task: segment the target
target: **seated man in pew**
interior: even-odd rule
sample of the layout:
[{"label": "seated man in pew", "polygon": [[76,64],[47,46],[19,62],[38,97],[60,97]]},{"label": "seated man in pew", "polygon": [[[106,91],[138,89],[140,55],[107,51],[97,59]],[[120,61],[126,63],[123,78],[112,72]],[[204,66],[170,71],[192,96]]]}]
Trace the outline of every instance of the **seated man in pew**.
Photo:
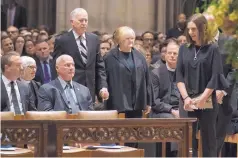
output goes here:
[{"label": "seated man in pew", "polygon": [[74,114],[82,110],[91,110],[93,109],[93,105],[92,98],[90,92],[88,88],[76,82],[72,81],[72,79],[75,73],[75,68],[74,61],[72,57],[68,55],[60,55],[56,60],[56,69],[58,76],[56,79],[48,83],[41,86],[38,92],[38,110],[41,111],[65,111],[70,114]]},{"label": "seated man in pew", "polygon": [[21,62],[20,55],[13,51],[1,57],[1,68],[2,72],[1,79],[1,111],[11,111],[15,113],[15,115],[23,115],[27,111],[35,111],[36,109],[34,102],[34,98],[30,89],[29,85],[21,81],[17,80],[20,76],[21,66]]},{"label": "seated man in pew", "polygon": [[[175,41],[170,41],[167,47],[167,51],[165,55],[166,64],[162,65],[158,68],[153,70],[151,75],[153,87],[154,95],[154,102],[152,106],[151,117],[154,118],[179,118],[179,111],[178,109],[180,93],[176,85],[175,78],[175,72],[178,54],[179,50],[179,46],[177,42]],[[177,144],[175,143],[171,143],[171,152],[167,151],[169,155],[166,154],[166,156],[176,156],[177,152]],[[160,156],[162,155],[158,155],[156,156]]]}]

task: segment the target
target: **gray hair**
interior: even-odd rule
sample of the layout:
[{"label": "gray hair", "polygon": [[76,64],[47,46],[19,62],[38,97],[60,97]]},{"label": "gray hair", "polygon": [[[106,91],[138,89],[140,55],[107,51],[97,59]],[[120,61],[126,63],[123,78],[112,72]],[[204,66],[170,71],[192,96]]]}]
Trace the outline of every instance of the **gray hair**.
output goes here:
[{"label": "gray hair", "polygon": [[71,58],[73,61],[73,58],[69,55],[65,54],[60,56],[56,59],[56,65],[60,65],[58,64],[66,59],[64,58]]},{"label": "gray hair", "polygon": [[20,59],[21,57],[22,67],[23,69],[31,65],[36,65],[36,64],[35,60],[31,57],[27,56],[21,56]]},{"label": "gray hair", "polygon": [[73,10],[70,14],[70,20],[71,20],[75,19],[76,15],[80,14],[81,13],[87,13],[87,11],[85,9],[81,8],[77,8]]}]

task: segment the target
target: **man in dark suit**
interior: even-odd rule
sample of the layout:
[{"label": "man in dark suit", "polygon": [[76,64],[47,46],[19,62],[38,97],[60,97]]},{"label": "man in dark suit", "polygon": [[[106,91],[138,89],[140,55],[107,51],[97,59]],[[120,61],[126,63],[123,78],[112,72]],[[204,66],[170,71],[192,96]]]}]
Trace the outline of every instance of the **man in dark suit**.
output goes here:
[{"label": "man in dark suit", "polygon": [[34,80],[41,83],[42,84],[48,83],[56,78],[55,68],[54,66],[52,57],[50,56],[50,52],[49,45],[47,42],[47,41],[42,40],[38,40],[36,43],[35,47],[36,49],[36,55],[35,59],[37,67],[36,75],[35,76]]},{"label": "man in dark suit", "polygon": [[[166,64],[161,65],[160,67],[153,70],[151,74],[153,87],[154,97],[154,102],[152,105],[151,117],[154,118],[179,118],[179,100],[180,94],[175,81],[176,80],[175,76],[175,72],[178,54],[179,47],[178,43],[173,42],[169,42],[167,46],[167,50],[165,54],[165,56]],[[177,147],[176,143],[171,143],[171,153],[169,150],[167,156],[176,156]],[[160,156],[162,155],[158,155],[156,156]]]},{"label": "man in dark suit", "polygon": [[38,110],[41,111],[65,111],[71,114],[72,113],[77,113],[78,111],[85,110],[91,110],[93,105],[91,96],[88,88],[76,82],[72,81],[72,79],[75,73],[75,70],[74,61],[72,57],[68,55],[62,55],[56,59],[56,69],[58,74],[58,78],[54,80],[47,84],[42,85],[39,90],[38,93]]},{"label": "man in dark suit", "polygon": [[99,44],[100,44],[99,40],[97,36],[91,33],[85,32],[88,24],[88,15],[86,11],[82,8],[77,8],[72,11],[70,15],[71,19],[72,30],[70,32],[63,34],[60,38],[55,40],[55,49],[53,54],[53,58],[55,59],[62,54],[67,54],[73,57],[75,64],[75,75],[73,80],[89,88],[93,101],[95,101],[95,94],[97,94],[99,98],[106,100],[109,96],[106,79],[105,68],[103,60],[100,54]]},{"label": "man in dark suit", "polygon": [[26,8],[23,7],[17,4],[15,0],[6,0],[7,4],[1,6],[1,30],[6,30],[8,26],[14,26],[18,28],[25,27],[27,26],[27,13]]},{"label": "man in dark suit", "polygon": [[20,57],[18,53],[14,52],[11,52],[1,57],[1,67],[2,71],[1,84],[1,111],[11,111],[15,113],[16,114],[23,114],[27,111],[32,111],[36,110],[32,93],[28,85],[20,81],[17,81],[20,75],[21,63]]},{"label": "man in dark suit", "polygon": [[216,36],[215,39],[218,44],[220,51],[222,59],[224,76],[225,76],[229,84],[229,88],[228,88],[224,91],[217,91],[217,96],[218,100],[219,98],[223,99],[222,103],[220,104],[219,109],[217,123],[217,148],[218,146],[217,152],[218,156],[223,146],[229,122],[231,121],[232,115],[232,111],[231,96],[233,88],[235,83],[235,79],[232,72],[232,68],[231,64],[227,64],[226,61],[228,54],[224,46],[226,41],[231,40],[231,37],[226,36],[218,31]]}]

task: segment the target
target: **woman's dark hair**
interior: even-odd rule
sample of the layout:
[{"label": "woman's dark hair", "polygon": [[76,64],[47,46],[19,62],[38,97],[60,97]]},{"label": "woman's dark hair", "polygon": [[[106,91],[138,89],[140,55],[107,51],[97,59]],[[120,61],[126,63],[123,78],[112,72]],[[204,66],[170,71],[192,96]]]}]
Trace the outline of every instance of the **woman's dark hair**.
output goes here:
[{"label": "woman's dark hair", "polygon": [[[205,45],[208,44],[209,40],[206,31],[207,33],[207,21],[203,14],[197,13],[199,14],[195,14],[189,18],[188,23],[191,22],[193,22],[196,26],[198,30],[198,33],[199,39],[201,43],[201,45]],[[195,41],[193,41],[189,34],[188,29],[186,29],[185,33],[188,43],[195,44]]]}]

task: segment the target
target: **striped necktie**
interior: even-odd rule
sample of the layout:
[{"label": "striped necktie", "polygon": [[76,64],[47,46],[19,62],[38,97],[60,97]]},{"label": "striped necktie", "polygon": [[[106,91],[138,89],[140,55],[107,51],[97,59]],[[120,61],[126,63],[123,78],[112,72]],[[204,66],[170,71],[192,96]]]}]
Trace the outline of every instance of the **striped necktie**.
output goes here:
[{"label": "striped necktie", "polygon": [[80,44],[79,49],[84,63],[86,64],[87,62],[87,47],[83,44],[82,39],[84,37],[80,36],[79,38]]}]

